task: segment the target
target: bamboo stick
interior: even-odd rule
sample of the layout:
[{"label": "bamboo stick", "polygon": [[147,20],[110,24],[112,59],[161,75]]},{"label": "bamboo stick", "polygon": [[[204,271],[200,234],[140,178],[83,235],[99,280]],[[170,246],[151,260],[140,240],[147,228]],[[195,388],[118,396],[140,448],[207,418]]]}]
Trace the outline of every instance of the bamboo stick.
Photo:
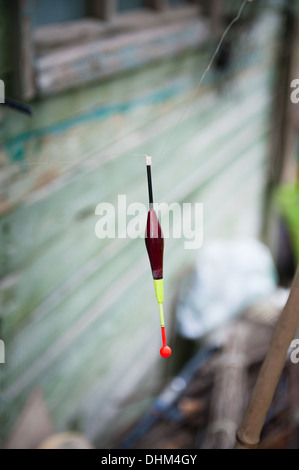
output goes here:
[{"label": "bamboo stick", "polygon": [[236,436],[237,440],[235,448],[251,448],[256,446],[260,440],[260,435],[264,421],[285,363],[287,352],[291,342],[294,337],[299,321],[299,270],[298,270],[293,283],[288,300],[282,312],[274,333],[269,349],[260,371],[258,377],[253,393],[243,420],[237,432]]}]

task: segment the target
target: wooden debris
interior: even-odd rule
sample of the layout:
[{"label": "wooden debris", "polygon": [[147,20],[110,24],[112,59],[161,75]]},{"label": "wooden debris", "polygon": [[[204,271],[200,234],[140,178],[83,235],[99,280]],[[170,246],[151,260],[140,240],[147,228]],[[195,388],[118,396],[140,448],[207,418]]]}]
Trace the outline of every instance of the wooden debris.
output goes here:
[{"label": "wooden debris", "polygon": [[215,373],[213,393],[211,401],[211,418],[207,437],[203,447],[224,449],[233,448],[235,441],[235,434],[244,410],[244,398],[246,395],[246,360],[245,351],[247,340],[248,330],[244,324],[240,323],[236,327],[231,333],[230,337],[225,347],[221,359],[217,365]]},{"label": "wooden debris", "polygon": [[[247,310],[243,318],[233,323],[229,328],[221,351],[215,351],[203,365],[196,370],[180,397],[166,412],[161,414],[150,429],[141,436],[134,448],[163,449],[234,448],[236,430],[241,421],[256,381],[261,366],[270,344],[279,311],[265,315],[265,302],[254,305],[254,311]],[[264,427],[259,448],[263,449],[294,448],[298,447],[299,399],[298,400],[299,370],[287,360],[269,411]]]}]

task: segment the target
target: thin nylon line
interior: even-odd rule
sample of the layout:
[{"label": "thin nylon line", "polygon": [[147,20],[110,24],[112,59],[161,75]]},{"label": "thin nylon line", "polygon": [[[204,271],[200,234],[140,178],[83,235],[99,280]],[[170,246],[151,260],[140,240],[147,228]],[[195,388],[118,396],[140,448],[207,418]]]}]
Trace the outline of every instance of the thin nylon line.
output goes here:
[{"label": "thin nylon line", "polygon": [[118,153],[116,153],[114,154],[99,155],[98,158],[88,158],[81,160],[53,160],[45,162],[17,162],[14,164],[24,164],[24,166],[45,165],[49,165],[52,163],[76,163],[83,164],[83,165],[87,162],[96,162],[99,160],[104,160],[108,158],[112,158],[120,156],[128,157],[137,156],[135,157],[141,156],[146,157],[149,155],[145,153],[136,154]]},{"label": "thin nylon line", "polygon": [[[242,13],[245,6],[248,1],[250,2],[253,0],[244,0],[241,6],[237,15],[226,28],[211,59],[206,69],[205,69],[199,82],[195,89],[195,91],[185,109],[180,117],[171,133],[170,137],[167,135],[167,142],[174,133],[181,122],[186,113],[190,107],[202,84],[216,57],[225,38],[234,24],[240,19]],[[160,159],[164,153],[165,143],[164,144],[158,158]],[[166,138],[165,141],[166,143]]]}]

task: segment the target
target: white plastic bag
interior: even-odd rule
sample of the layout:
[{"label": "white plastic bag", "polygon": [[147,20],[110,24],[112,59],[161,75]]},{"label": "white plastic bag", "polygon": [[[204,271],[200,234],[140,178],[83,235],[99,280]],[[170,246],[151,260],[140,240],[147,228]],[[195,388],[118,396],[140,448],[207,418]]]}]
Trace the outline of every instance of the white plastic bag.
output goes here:
[{"label": "white plastic bag", "polygon": [[240,314],[243,310],[254,302],[270,294],[276,289],[278,275],[271,254],[268,248],[260,242],[254,239],[233,239],[229,240],[221,239],[212,241],[204,245],[197,260],[195,272],[184,281],[181,287],[176,312],[178,330],[181,336],[192,339],[198,338],[208,333],[228,320]]}]

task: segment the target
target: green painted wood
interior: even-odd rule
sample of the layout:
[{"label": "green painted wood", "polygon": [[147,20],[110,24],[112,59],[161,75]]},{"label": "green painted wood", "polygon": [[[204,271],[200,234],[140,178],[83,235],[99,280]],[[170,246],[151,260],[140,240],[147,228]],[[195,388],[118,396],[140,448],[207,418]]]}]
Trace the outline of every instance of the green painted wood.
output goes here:
[{"label": "green painted wood", "polygon": [[[10,256],[11,264],[11,269],[16,269],[19,264],[25,262],[26,258],[31,258],[33,252],[41,249],[43,245],[47,244],[64,229],[69,226],[72,221],[88,212],[92,214],[97,203],[102,200],[110,201],[115,195],[115,189],[111,192],[110,188],[118,188],[119,193],[126,193],[131,181],[123,179],[121,167],[126,167],[128,176],[133,179],[138,173],[138,180],[142,181],[144,166],[137,163],[144,157],[132,157],[120,158],[104,166],[101,161],[97,162],[91,170],[79,173],[71,179],[67,177],[65,182],[59,184],[58,188],[54,185],[51,195],[51,189],[45,192],[42,188],[39,196],[18,209],[12,214],[2,219],[2,223],[10,226],[12,248]],[[221,127],[231,115],[225,116],[232,103],[221,103],[213,111],[213,107],[208,114],[204,113],[208,103],[199,101],[199,111],[193,116],[181,125],[180,139],[188,140],[197,133],[198,129],[213,123],[214,128]],[[159,155],[170,135],[168,128],[160,137],[158,133],[160,121],[157,126],[145,132],[143,146],[133,148],[131,152],[143,152],[144,148],[149,149],[150,153]],[[172,141],[168,146],[166,158],[176,151],[178,143],[173,136]],[[178,169],[176,178],[180,177],[182,171],[188,172],[189,168],[178,159],[177,163]],[[262,106],[262,93],[257,89],[256,107]],[[252,97],[244,95],[244,107],[252,101]],[[197,138],[199,146],[203,147],[203,135],[199,134]],[[238,110],[234,109],[231,113],[232,118],[238,114]],[[172,117],[171,122],[177,123],[177,113]],[[247,116],[243,115],[242,120],[243,124],[246,125]],[[151,135],[157,135],[153,144]],[[221,119],[218,123],[215,118],[220,115]],[[216,95],[212,101],[216,104]],[[191,147],[197,143],[190,142]],[[257,86],[253,82],[252,89]],[[212,132],[208,139],[212,140]],[[134,145],[134,139],[129,141]]]},{"label": "green painted wood", "polygon": [[[58,287],[66,276],[71,274],[76,269],[80,269],[83,260],[87,258],[87,250],[95,255],[97,251],[105,249],[107,243],[100,242],[94,235],[94,228],[97,219],[89,216],[87,224],[86,218],[70,227],[63,239],[57,240],[52,249],[47,246],[47,251],[43,252],[23,270],[26,275],[20,278],[15,290],[11,293],[11,297],[18,298],[17,306],[7,309],[6,314],[7,318],[5,331],[6,335],[8,330],[12,330],[14,326],[26,313],[30,313],[51,291]],[[240,143],[249,141],[247,135],[258,136],[261,131],[261,118],[255,115],[254,125],[249,127],[246,120],[243,124],[243,132],[239,132],[238,139]],[[175,186],[184,184],[184,172],[180,161],[178,158],[172,170],[174,175],[173,179]],[[229,158],[228,162],[241,151],[235,140],[229,140],[229,147],[226,153]],[[136,200],[142,200],[145,185],[139,183],[139,189],[132,195],[128,192],[128,202]],[[211,173],[222,171],[226,162],[222,162],[222,151],[218,156],[218,160],[221,161],[221,167],[209,164]],[[204,152],[201,160],[203,164],[209,155],[213,156],[217,144],[213,143],[208,153]],[[195,180],[191,186],[188,182],[183,201],[187,198],[188,192],[192,192],[194,187],[198,187],[199,181]],[[173,186],[161,183],[165,196],[162,200],[169,199],[166,194]],[[72,256],[73,250],[80,244],[80,252],[76,257]],[[190,162],[197,157],[197,153],[189,152]],[[48,266],[49,274],[45,277],[43,276],[44,266]],[[28,284],[34,287],[34,291],[28,289]],[[175,201],[181,201],[181,198],[174,198]],[[193,142],[189,142],[190,150]],[[55,269],[61,264],[60,269]],[[162,168],[161,174],[165,173]]]},{"label": "green painted wood", "polygon": [[[105,353],[106,365],[100,359],[110,342],[113,342],[119,349],[123,348],[124,352],[131,342],[130,322],[128,317],[128,313],[137,309],[140,304],[141,299],[145,299],[149,292],[143,279],[139,279],[134,286],[140,294],[135,298],[129,297],[133,304],[128,301],[124,310],[123,305],[119,305],[117,310],[113,309],[107,312],[98,324],[93,324],[91,329],[86,332],[87,337],[83,334],[80,341],[81,346],[79,346],[77,341],[65,359],[67,362],[64,366],[64,361],[59,360],[59,368],[62,368],[61,375],[61,381],[55,381],[53,377],[44,371],[43,374],[46,378],[45,387],[54,402],[53,404],[49,401],[55,409],[55,395],[61,400],[61,393],[66,394],[65,398],[66,400],[69,387],[75,387],[77,394],[85,385],[78,386],[75,382],[76,378],[75,372],[79,362],[81,361],[81,375],[82,379],[86,377],[86,374],[92,377],[105,374],[108,370],[111,374],[111,362],[115,364],[115,360],[110,362],[109,357]],[[135,316],[134,331],[142,333],[144,323],[150,321],[155,332],[155,336],[158,350],[159,333],[159,329],[154,327],[157,322],[157,314],[155,318],[152,306],[155,306],[153,292],[151,292],[145,305],[150,306],[146,310],[142,309],[142,315]],[[248,196],[252,191],[252,186],[256,181],[256,171],[252,171],[252,178],[247,178],[246,190],[244,192],[244,185],[240,179],[236,180],[239,184],[239,190],[234,189],[231,193],[241,198],[241,201],[246,203]],[[103,395],[101,398],[107,400],[111,384],[107,385],[106,381],[102,383]],[[234,215],[234,196],[229,202],[230,212]],[[225,210],[227,203],[222,206],[222,217],[224,221],[227,220],[227,214]],[[174,248],[169,253],[169,259],[178,259],[178,257],[173,257],[173,251],[177,252],[177,242]],[[181,254],[182,262],[186,264],[185,253],[182,248],[179,252]],[[114,376],[113,383],[116,385],[119,380],[119,370]],[[175,263],[170,263],[169,269],[169,273],[174,272]],[[166,283],[166,287],[174,281],[169,275]],[[68,412],[68,407],[72,407],[68,398],[66,408],[63,410]],[[66,416],[59,414],[59,420],[63,421]],[[124,371],[122,359],[121,358],[119,367]],[[148,346],[153,346],[153,338],[151,338]],[[114,316],[116,319],[115,324],[111,323]],[[111,352],[113,360],[114,350],[112,347]],[[230,230],[233,234],[233,229],[230,224]],[[89,353],[89,358],[83,355]],[[234,217],[234,225],[236,222],[235,215]],[[57,368],[55,374],[57,380]],[[142,349],[143,340],[140,347]],[[94,356],[96,350],[98,353]]]},{"label": "green painted wood", "polygon": [[[149,374],[153,373],[153,382],[157,387],[164,367],[159,359],[160,335],[157,305],[143,240],[98,240],[94,235],[96,205],[102,201],[116,202],[118,194],[127,194],[128,203],[135,201],[147,203],[144,157],[122,156],[103,158],[107,154],[151,153],[153,157],[154,194],[157,201],[204,202],[204,241],[217,236],[258,236],[262,216],[261,207],[265,185],[275,51],[275,22],[265,23],[263,17],[256,27],[256,33],[240,47],[229,94],[218,95],[211,75],[199,94],[192,95],[208,51],[203,51],[152,66],[97,85],[36,103],[36,118],[30,123],[7,114],[2,140],[9,146],[10,156],[21,149],[20,160],[46,162],[48,158],[65,159],[66,163],[54,163],[46,167],[20,167],[24,172],[7,179],[6,198],[17,206],[0,218],[0,266],[2,279],[0,283],[1,332],[7,348],[7,362],[0,375],[1,395],[6,407],[0,408],[1,436],[2,442],[14,423],[33,386],[37,384],[42,387],[57,429],[64,430],[75,426],[93,440],[110,429],[103,442],[109,442],[109,436],[117,431],[116,427],[121,411],[116,404],[140,389],[146,376],[150,388]],[[179,272],[194,263],[197,253],[184,250],[183,240],[166,240],[165,251],[165,313],[170,332],[173,319],[172,304],[179,285]],[[105,115],[91,115],[90,111],[112,104],[117,106]],[[136,417],[142,408],[134,404],[132,410]],[[131,418],[128,412],[123,422],[128,423]],[[177,123],[191,101],[178,127]],[[68,162],[76,157],[76,164]]]},{"label": "green painted wood", "polygon": [[[48,344],[52,344],[53,337],[47,338],[50,333],[51,329],[44,321],[44,329],[47,335],[46,337],[40,337],[38,329],[31,328],[30,333],[34,336],[39,338],[41,343],[44,348]],[[79,301],[73,295],[70,299],[72,305],[70,305],[67,309],[65,305],[62,305],[60,313],[58,310],[58,316],[56,316],[58,320],[60,328],[61,326],[63,331],[64,330],[63,326],[60,321],[64,311],[68,311],[74,313],[73,309]],[[22,337],[18,340],[16,344],[11,343],[11,347],[12,351],[17,351],[17,344],[21,344],[28,343],[30,335],[26,341],[26,336]],[[20,364],[20,369],[15,371],[17,375],[29,365],[24,362]],[[248,171],[248,169],[243,163],[242,168],[243,166],[244,177]],[[56,312],[51,312],[49,319],[53,321],[53,314]],[[241,174],[237,167],[236,175],[242,175],[242,171]],[[11,357],[11,365],[13,365],[13,357]],[[227,171],[231,173],[231,169],[229,167]],[[19,360],[20,362],[20,358],[21,357],[17,358],[17,364]],[[29,357],[29,362],[31,362],[32,357]],[[56,331],[56,335],[60,333],[59,331]]]},{"label": "green painted wood", "polygon": [[[198,54],[188,53],[178,59],[166,60],[150,66],[138,69],[133,73],[127,73],[112,79],[107,79],[87,87],[78,89],[41,100],[32,102],[35,112],[33,118],[29,120],[24,117],[20,116],[16,122],[14,114],[7,114],[5,121],[6,126],[3,130],[6,132],[1,133],[1,144],[6,142],[15,137],[31,132],[38,134],[45,129],[55,126],[59,129],[58,124],[63,125],[64,121],[72,119],[98,108],[106,106],[112,106],[123,101],[129,100],[140,95],[146,95],[153,89],[159,90],[168,84],[168,81],[171,77],[173,82],[178,70],[178,62],[180,66],[179,76],[185,76],[186,82],[185,87],[192,86],[196,83],[197,74],[199,75],[198,65],[195,61],[195,56],[198,60]],[[199,54],[203,62],[206,57],[207,52]],[[201,64],[200,69],[205,65]]]}]

